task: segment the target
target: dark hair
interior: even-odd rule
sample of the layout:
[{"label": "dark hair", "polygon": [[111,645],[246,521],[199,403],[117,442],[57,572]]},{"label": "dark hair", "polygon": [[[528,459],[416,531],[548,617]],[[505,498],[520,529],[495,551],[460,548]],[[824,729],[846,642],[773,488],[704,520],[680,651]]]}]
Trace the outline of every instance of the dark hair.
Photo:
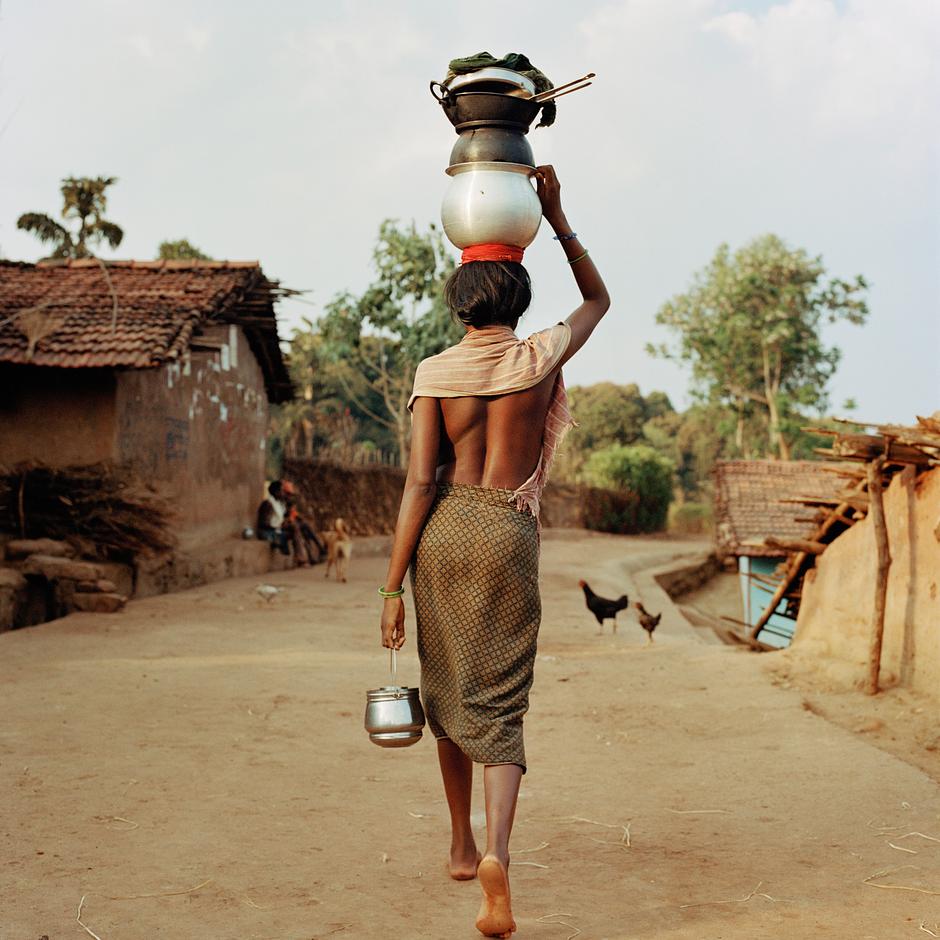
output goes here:
[{"label": "dark hair", "polygon": [[271,496],[276,499],[280,499],[282,492],[282,480],[275,480],[269,484],[268,491]]},{"label": "dark hair", "polygon": [[443,292],[444,299],[452,315],[466,326],[478,328],[495,325],[506,325],[514,329],[531,302],[532,293],[529,275],[522,263],[505,261],[474,261],[460,265],[447,279]]}]

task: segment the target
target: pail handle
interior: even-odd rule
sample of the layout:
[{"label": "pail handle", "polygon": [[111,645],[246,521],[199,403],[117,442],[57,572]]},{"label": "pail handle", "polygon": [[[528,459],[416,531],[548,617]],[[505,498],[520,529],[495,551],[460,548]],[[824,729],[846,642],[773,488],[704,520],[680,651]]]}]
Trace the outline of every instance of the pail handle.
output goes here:
[{"label": "pail handle", "polygon": [[389,664],[391,683],[393,686],[397,686],[397,651],[393,647],[390,651],[390,659]]},{"label": "pail handle", "polygon": [[[449,90],[446,86],[439,82],[435,81],[431,81],[429,87],[432,95],[441,105],[450,98]],[[443,90],[443,95],[438,95],[435,91],[435,86]]]}]

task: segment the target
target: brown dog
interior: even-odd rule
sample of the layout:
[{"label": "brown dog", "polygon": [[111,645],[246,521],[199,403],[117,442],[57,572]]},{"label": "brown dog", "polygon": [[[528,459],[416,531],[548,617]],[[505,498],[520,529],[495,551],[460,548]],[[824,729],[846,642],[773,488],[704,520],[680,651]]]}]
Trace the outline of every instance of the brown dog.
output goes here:
[{"label": "brown dog", "polygon": [[352,551],[352,540],[343,518],[337,518],[334,523],[333,529],[324,534],[328,552],[325,577],[329,578],[331,568],[335,567],[337,581],[347,582],[347,570]]}]

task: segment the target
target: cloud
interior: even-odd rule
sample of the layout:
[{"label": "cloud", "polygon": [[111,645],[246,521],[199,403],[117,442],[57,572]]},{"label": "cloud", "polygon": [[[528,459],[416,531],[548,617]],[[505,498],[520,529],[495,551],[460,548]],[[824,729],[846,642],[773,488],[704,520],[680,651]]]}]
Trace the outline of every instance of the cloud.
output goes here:
[{"label": "cloud", "polygon": [[155,54],[153,48],[151,40],[148,36],[140,35],[134,35],[127,37],[127,43],[140,57],[148,59],[153,59]]},{"label": "cloud", "polygon": [[877,120],[889,120],[899,131],[905,122],[928,117],[940,8],[937,4],[900,0],[890,3],[855,0],[841,14],[832,0],[789,0],[758,15],[737,11],[706,18],[701,29],[729,38],[747,57],[749,74],[772,99],[806,107],[818,127],[836,135]]},{"label": "cloud", "polygon": [[196,51],[200,52],[204,51],[209,44],[212,36],[211,30],[190,25],[188,25],[183,30],[182,36],[185,43]]}]

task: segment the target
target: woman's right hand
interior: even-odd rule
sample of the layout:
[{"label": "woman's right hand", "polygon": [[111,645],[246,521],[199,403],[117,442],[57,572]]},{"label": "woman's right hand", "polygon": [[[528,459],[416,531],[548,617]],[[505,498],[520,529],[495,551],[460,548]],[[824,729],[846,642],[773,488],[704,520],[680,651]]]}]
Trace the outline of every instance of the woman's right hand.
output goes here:
[{"label": "woman's right hand", "polygon": [[564,213],[561,205],[560,192],[561,187],[553,166],[549,165],[543,165],[536,168],[537,193],[542,206],[543,215],[548,222],[554,226],[564,220]]},{"label": "woman's right hand", "polygon": [[397,650],[401,648],[405,641],[404,618],[404,605],[400,596],[385,599],[382,612],[381,625],[382,646],[391,649]]}]

